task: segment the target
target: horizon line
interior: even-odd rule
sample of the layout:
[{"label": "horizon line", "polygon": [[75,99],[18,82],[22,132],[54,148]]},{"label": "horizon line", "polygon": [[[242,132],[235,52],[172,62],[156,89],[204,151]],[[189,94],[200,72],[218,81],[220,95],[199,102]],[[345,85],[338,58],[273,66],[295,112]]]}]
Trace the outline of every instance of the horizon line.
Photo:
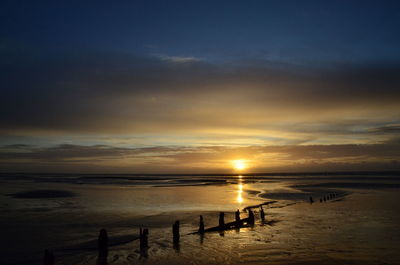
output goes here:
[{"label": "horizon line", "polygon": [[51,175],[55,174],[62,175],[101,175],[119,175],[142,176],[279,176],[302,175],[365,175],[374,175],[378,174],[387,175],[400,175],[400,170],[385,170],[381,171],[377,170],[370,170],[366,171],[316,171],[306,172],[308,171],[300,172],[267,172],[245,173],[82,173],[76,172],[78,173],[46,172],[0,172],[0,176],[8,174],[18,175],[22,174],[39,175]]}]

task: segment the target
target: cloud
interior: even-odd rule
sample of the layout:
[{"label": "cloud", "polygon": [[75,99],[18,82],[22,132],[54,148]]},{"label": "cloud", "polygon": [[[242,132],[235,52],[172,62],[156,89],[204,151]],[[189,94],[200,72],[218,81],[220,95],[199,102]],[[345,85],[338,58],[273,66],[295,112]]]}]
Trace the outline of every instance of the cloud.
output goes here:
[{"label": "cloud", "polygon": [[380,127],[370,129],[370,132],[375,133],[383,133],[396,134],[400,133],[400,124],[391,124],[387,125]]},{"label": "cloud", "polygon": [[194,57],[174,56],[162,55],[157,55],[157,57],[158,57],[162,60],[174,63],[190,63],[202,61],[198,58]]},{"label": "cloud", "polygon": [[328,124],[333,127],[347,120],[362,122],[375,125],[377,121],[391,123],[398,117],[400,110],[397,104],[400,98],[398,87],[400,83],[400,66],[391,64],[370,64],[366,66],[348,65],[338,65],[321,67],[299,66],[261,61],[256,61],[239,64],[213,64],[188,57],[175,57],[161,58],[105,53],[87,53],[79,52],[75,54],[59,54],[52,56],[17,58],[6,58],[1,64],[2,89],[0,123],[3,131],[33,131],[50,132],[147,133],[161,130],[180,133],[188,133],[201,130],[217,131],[225,128],[238,129],[268,129],[280,131],[290,130],[295,124]]},{"label": "cloud", "polygon": [[226,173],[232,172],[231,160],[244,159],[250,168],[250,172],[270,172],[303,171],[378,170],[400,169],[400,149],[399,143],[382,143],[358,145],[351,144],[341,145],[296,145],[274,146],[245,146],[241,147],[221,146],[202,146],[196,147],[174,146],[159,146],[143,148],[123,148],[105,145],[86,146],[65,144],[51,147],[19,146],[3,146],[0,150],[0,168],[4,171],[17,168],[37,172],[55,171],[72,172],[94,172],[155,173]]}]

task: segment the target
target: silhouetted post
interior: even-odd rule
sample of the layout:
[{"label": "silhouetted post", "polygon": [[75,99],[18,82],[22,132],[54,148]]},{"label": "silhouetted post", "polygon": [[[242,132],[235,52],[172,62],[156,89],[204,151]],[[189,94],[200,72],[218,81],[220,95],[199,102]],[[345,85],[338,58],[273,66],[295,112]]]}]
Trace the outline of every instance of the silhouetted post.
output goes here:
[{"label": "silhouetted post", "polygon": [[180,230],[179,232],[180,227],[180,223],[179,221],[175,221],[174,225],[173,223],[173,229],[172,227],[173,233],[173,240],[174,244],[179,243],[180,235]]},{"label": "silhouetted post", "polygon": [[180,237],[180,230],[179,232],[180,227],[180,223],[179,221],[175,221],[172,228],[173,236],[173,248],[178,252],[180,251],[180,247],[179,243]]},{"label": "silhouetted post", "polygon": [[199,230],[197,231],[201,234],[204,234],[204,223],[202,215],[200,215]]},{"label": "silhouetted post", "polygon": [[236,227],[240,227],[241,225],[240,212],[238,209],[235,213],[235,225]]},{"label": "silhouetted post", "polygon": [[324,201],[325,202],[326,202],[326,198],[325,195],[323,199]]},{"label": "silhouetted post", "polygon": [[220,212],[219,219],[219,229],[222,230],[223,230],[225,226],[224,217],[224,212]]},{"label": "silhouetted post", "polygon": [[98,257],[97,264],[100,265],[107,265],[108,249],[108,237],[107,232],[105,229],[101,229],[99,233],[98,240]]},{"label": "silhouetted post", "polygon": [[54,265],[54,256],[52,252],[46,249],[44,253],[43,260],[43,265]]},{"label": "silhouetted post", "polygon": [[255,221],[254,214],[251,209],[248,209],[249,213],[247,214],[249,215],[248,218],[248,224],[253,225],[254,225]]},{"label": "silhouetted post", "polygon": [[146,250],[148,247],[148,236],[149,232],[147,228],[146,228],[142,230],[142,228],[140,228],[140,247],[141,251]]},{"label": "silhouetted post", "polygon": [[311,205],[313,202],[314,202],[312,197],[310,195],[309,200]]},{"label": "silhouetted post", "polygon": [[141,226],[140,228],[140,232],[139,236],[140,242],[140,249],[142,249],[144,244],[143,241],[143,230]]},{"label": "silhouetted post", "polygon": [[144,238],[145,247],[148,248],[148,240],[149,230],[146,228],[143,230]]},{"label": "silhouetted post", "polygon": [[99,233],[98,242],[98,257],[101,258],[107,258],[108,254],[108,237],[107,232],[105,229],[101,229]]},{"label": "silhouetted post", "polygon": [[265,219],[265,214],[262,206],[261,205],[260,214],[261,219],[264,223]]},{"label": "silhouetted post", "polygon": [[148,238],[149,230],[146,228],[142,229],[141,227],[140,230],[140,256],[146,258],[148,257]]},{"label": "silhouetted post", "polygon": [[321,199],[323,198],[320,198],[320,202],[321,204],[323,200]]}]

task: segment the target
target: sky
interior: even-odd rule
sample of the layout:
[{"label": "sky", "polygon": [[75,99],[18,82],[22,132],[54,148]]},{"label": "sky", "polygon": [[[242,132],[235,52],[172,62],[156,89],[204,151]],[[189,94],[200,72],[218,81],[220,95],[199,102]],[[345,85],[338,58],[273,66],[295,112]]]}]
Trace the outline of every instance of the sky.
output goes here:
[{"label": "sky", "polygon": [[[400,1],[394,1],[94,1],[14,1],[0,2],[0,172],[123,173],[195,173],[307,172],[378,170],[400,170]],[[245,170],[237,172],[234,165],[238,159],[245,164]]]}]

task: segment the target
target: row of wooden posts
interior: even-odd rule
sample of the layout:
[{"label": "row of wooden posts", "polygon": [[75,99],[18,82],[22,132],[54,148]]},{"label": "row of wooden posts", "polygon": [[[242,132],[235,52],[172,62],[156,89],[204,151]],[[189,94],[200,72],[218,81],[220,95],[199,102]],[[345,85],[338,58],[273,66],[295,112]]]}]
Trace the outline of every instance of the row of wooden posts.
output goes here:
[{"label": "row of wooden posts", "polygon": [[[260,208],[260,218],[262,222],[265,222],[265,213],[262,206],[278,202],[276,201],[270,201],[258,205],[246,207],[244,210],[248,212],[248,217],[241,219],[239,209],[235,213],[235,221],[231,222],[225,223],[225,212],[219,212],[219,222],[218,226],[212,227],[206,229],[204,223],[204,219],[202,215],[200,215],[199,227],[197,231],[190,234],[198,234],[203,235],[207,232],[218,231],[222,232],[231,229],[236,229],[249,226],[253,226],[255,223],[255,216],[252,210],[254,208]],[[108,238],[107,231],[101,228],[98,239],[98,265],[107,265],[108,249]],[[141,255],[147,255],[149,230],[148,228],[140,228],[139,232],[140,250]],[[174,248],[179,248],[180,234],[180,221],[174,221],[176,222],[172,225],[173,241]],[[54,255],[50,250],[45,250],[43,261],[43,265],[54,265]],[[319,199],[321,202],[336,198],[340,194],[332,193]],[[313,198],[310,196],[310,203],[314,202]]]},{"label": "row of wooden posts", "polygon": [[[235,221],[227,223],[225,223],[225,213],[220,211],[219,218],[219,222],[218,226],[212,227],[206,229],[204,223],[204,219],[202,215],[200,215],[199,227],[198,231],[190,234],[198,234],[202,235],[207,232],[218,231],[223,231],[236,228],[236,229],[248,226],[253,226],[255,223],[255,217],[253,211],[250,209],[255,207],[247,207],[248,217],[241,219],[239,209],[235,213]],[[108,237],[106,229],[101,229],[99,233],[98,242],[98,264],[104,265],[107,264],[108,250]],[[148,243],[149,229],[147,228],[140,228],[139,233],[140,249],[141,255],[147,255],[147,250],[149,247]],[[175,248],[179,247],[180,235],[180,222],[176,220],[172,227],[174,249]],[[45,250],[43,261],[43,265],[54,265],[54,255],[50,250]],[[261,221],[265,222],[265,214],[262,205],[259,205],[260,209],[260,217]]]},{"label": "row of wooden posts", "polygon": [[[320,201],[321,203],[335,198],[340,195],[337,193],[331,193],[329,194],[324,196],[323,199],[321,196]],[[311,204],[314,203],[313,197],[309,197],[309,200]]]}]

